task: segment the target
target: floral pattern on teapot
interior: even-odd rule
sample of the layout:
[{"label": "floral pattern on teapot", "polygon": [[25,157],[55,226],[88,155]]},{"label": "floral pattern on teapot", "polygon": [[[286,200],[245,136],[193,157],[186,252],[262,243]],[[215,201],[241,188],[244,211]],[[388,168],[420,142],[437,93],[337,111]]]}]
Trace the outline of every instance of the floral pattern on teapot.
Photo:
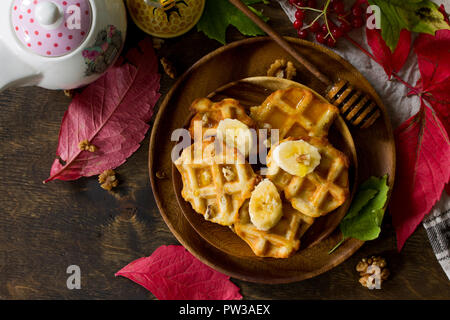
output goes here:
[{"label": "floral pattern on teapot", "polygon": [[123,43],[122,38],[122,32],[112,25],[110,25],[98,33],[94,46],[87,48],[82,53],[87,67],[85,73],[87,77],[94,74],[101,74],[107,70],[120,52]]}]

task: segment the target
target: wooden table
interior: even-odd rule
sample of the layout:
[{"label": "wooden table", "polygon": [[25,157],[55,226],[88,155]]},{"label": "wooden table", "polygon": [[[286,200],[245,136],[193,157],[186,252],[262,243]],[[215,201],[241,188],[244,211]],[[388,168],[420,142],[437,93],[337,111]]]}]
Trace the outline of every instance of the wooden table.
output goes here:
[{"label": "wooden table", "polygon": [[[62,91],[50,91],[38,88],[20,88],[0,93],[0,208],[0,299],[154,299],[153,295],[143,288],[124,278],[115,278],[114,273],[133,260],[151,254],[159,245],[178,244],[163,221],[156,206],[149,183],[147,161],[149,136],[143,141],[142,146],[117,172],[121,183],[116,193],[109,193],[100,188],[96,178],[84,178],[74,182],[55,181],[46,185],[41,183],[47,177],[55,155],[61,119],[70,101]],[[387,214],[380,239],[365,244],[355,255],[336,268],[320,276],[303,282],[281,285],[262,285],[233,280],[240,288],[245,299],[450,299],[450,284],[434,255],[424,229],[420,225],[401,253],[396,252],[395,235]],[[184,71],[202,56],[221,45],[194,30],[179,38],[167,41],[158,53],[174,62],[179,72]],[[370,291],[359,284],[355,266],[361,258],[379,253],[387,258],[392,275],[383,285],[383,289]],[[283,35],[296,35],[294,30],[275,1],[263,7],[273,26]],[[66,270],[69,265],[78,265],[81,269],[81,290],[68,290],[66,286],[67,275]],[[132,46],[145,36],[131,25],[127,46]],[[174,81],[165,76],[162,80],[162,94],[167,93]],[[234,41],[244,37],[231,28],[227,40]]]}]

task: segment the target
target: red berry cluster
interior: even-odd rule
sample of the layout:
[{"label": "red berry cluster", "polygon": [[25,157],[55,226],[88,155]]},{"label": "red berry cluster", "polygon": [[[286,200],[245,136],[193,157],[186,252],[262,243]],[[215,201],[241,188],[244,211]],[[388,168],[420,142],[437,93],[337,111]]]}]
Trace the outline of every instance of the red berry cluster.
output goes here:
[{"label": "red berry cluster", "polygon": [[[364,25],[364,10],[360,2],[356,1],[347,13],[343,0],[327,0],[322,8],[318,10],[316,0],[289,0],[289,3],[297,8],[295,15],[296,19],[293,24],[297,31],[299,39],[307,39],[310,32],[315,34],[315,38],[319,43],[334,47],[336,46],[337,40],[353,29],[359,28]],[[306,11],[317,14],[315,18],[305,25]],[[323,24],[318,21],[322,18]]]}]

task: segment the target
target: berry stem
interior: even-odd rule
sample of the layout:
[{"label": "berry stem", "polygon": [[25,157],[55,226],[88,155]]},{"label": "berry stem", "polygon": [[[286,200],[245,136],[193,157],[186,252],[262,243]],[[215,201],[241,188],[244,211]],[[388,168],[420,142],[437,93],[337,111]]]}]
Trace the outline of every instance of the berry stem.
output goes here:
[{"label": "berry stem", "polygon": [[335,39],[332,34],[328,23],[327,12],[329,5],[331,2],[331,0],[327,0],[327,1],[324,7],[323,11],[325,23],[329,34],[334,41]]},{"label": "berry stem", "polygon": [[296,5],[294,5],[297,9],[308,10],[320,13],[322,12],[322,10],[314,8],[308,7],[303,7]]},{"label": "berry stem", "polygon": [[307,29],[309,28],[318,20],[319,20],[322,15],[324,15],[324,14],[322,11],[320,14],[316,16],[312,22],[303,29]]}]

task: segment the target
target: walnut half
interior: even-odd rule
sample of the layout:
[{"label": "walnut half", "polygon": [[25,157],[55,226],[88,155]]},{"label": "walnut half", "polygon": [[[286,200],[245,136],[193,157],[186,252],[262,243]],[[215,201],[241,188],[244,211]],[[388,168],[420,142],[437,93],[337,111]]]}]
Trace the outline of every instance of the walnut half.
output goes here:
[{"label": "walnut half", "polygon": [[101,185],[102,188],[108,191],[110,191],[114,188],[117,187],[119,182],[118,181],[115,175],[115,171],[113,170],[107,170],[100,174],[98,180]]},{"label": "walnut half", "polygon": [[230,167],[227,166],[222,168],[222,172],[226,180],[226,181],[230,182],[230,181],[234,180],[235,176],[234,172],[232,171]]},{"label": "walnut half", "polygon": [[93,152],[97,151],[97,147],[96,146],[92,144],[86,139],[87,140],[80,141],[78,145],[79,149],[83,151]]},{"label": "walnut half", "polygon": [[171,79],[175,79],[177,75],[177,74],[176,70],[171,61],[170,61],[166,58],[164,57],[160,59],[161,64],[165,72]]},{"label": "walnut half", "polygon": [[381,285],[383,281],[387,280],[390,274],[389,270],[387,268],[387,263],[385,259],[381,257],[377,256],[373,256],[368,259],[364,258],[358,263],[356,267],[356,271],[359,272],[360,277],[359,281],[361,285],[370,289],[381,289]]},{"label": "walnut half", "polygon": [[269,68],[267,72],[267,76],[282,78],[286,79],[291,80],[296,76],[296,69],[294,65],[291,61],[287,61],[284,59],[277,59]]}]

